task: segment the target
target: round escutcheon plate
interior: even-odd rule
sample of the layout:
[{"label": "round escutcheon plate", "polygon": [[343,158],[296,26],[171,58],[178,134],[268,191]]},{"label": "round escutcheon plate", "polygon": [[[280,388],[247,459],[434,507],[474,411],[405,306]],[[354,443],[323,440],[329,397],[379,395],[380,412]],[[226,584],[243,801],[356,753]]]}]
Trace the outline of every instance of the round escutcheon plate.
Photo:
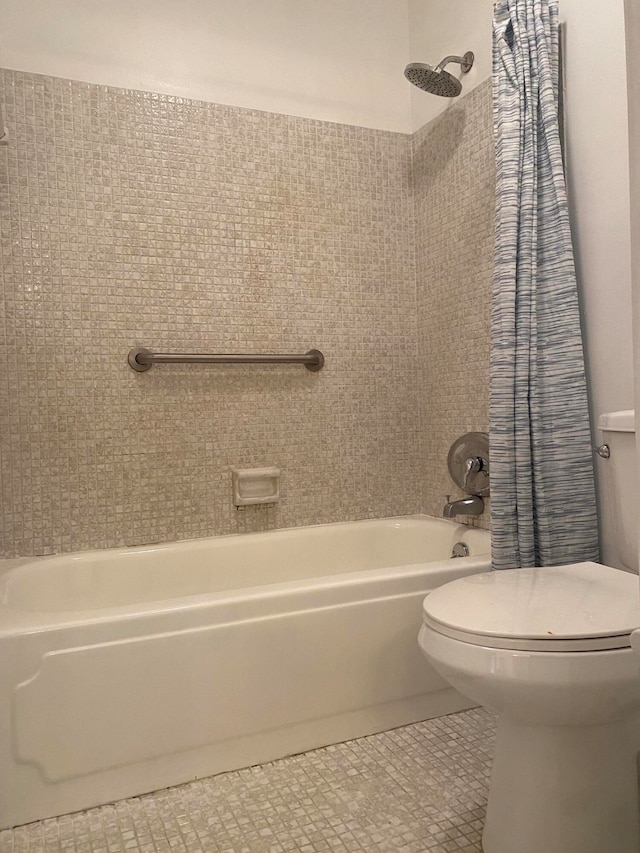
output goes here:
[{"label": "round escutcheon plate", "polygon": [[449,451],[447,463],[449,472],[454,483],[466,494],[481,496],[488,496],[490,491],[489,474],[489,437],[487,433],[479,432],[469,432],[454,441]]}]

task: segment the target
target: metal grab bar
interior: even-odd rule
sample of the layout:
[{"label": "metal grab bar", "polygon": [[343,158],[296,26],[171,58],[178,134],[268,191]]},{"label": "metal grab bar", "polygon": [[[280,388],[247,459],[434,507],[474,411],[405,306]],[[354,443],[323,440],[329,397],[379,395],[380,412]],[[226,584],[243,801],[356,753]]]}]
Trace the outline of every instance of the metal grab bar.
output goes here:
[{"label": "metal grab bar", "polygon": [[216,364],[229,363],[233,364],[246,363],[256,363],[263,364],[267,363],[282,364],[303,364],[309,371],[316,372],[321,370],[324,364],[324,356],[319,350],[313,349],[302,355],[292,354],[176,354],[154,353],[145,348],[132,348],[128,354],[128,365],[137,372],[144,372],[150,369],[154,363],[165,363],[169,364],[184,363],[212,363]]}]

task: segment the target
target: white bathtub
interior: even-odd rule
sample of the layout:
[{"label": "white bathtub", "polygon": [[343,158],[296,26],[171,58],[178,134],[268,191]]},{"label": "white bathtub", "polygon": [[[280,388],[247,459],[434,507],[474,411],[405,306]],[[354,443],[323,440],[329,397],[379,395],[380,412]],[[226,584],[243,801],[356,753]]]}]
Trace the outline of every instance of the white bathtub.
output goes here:
[{"label": "white bathtub", "polygon": [[[421,622],[421,600],[428,591],[454,578],[489,569],[489,534],[424,515],[213,538],[165,545],[6,561],[0,567],[0,827],[6,827],[91,806],[469,707],[470,703],[441,680],[420,654],[416,639]],[[461,540],[469,546],[470,556],[451,560],[452,545]]]}]

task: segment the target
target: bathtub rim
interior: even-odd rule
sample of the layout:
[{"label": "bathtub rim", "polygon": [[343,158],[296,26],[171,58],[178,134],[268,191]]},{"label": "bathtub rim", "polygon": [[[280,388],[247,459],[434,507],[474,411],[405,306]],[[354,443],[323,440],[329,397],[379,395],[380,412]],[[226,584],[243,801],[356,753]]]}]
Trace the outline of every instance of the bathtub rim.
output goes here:
[{"label": "bathtub rim", "polygon": [[133,553],[152,551],[162,551],[175,546],[186,546],[210,541],[233,540],[241,538],[256,538],[278,534],[291,534],[305,530],[315,530],[330,529],[358,525],[371,525],[384,522],[417,521],[437,522],[441,526],[451,526],[460,530],[462,535],[471,532],[490,536],[490,530],[458,522],[438,516],[433,516],[426,513],[413,513],[402,515],[367,518],[344,521],[286,527],[272,528],[267,530],[216,534],[204,537],[191,537],[180,539],[129,545],[119,545],[70,551],[64,551],[48,554],[12,557],[0,557],[0,582],[6,573],[16,568],[33,563],[62,558],[81,558],[106,552]]},{"label": "bathtub rim", "polygon": [[[490,535],[489,531],[422,514],[343,522],[246,534],[234,534],[115,549],[97,549],[36,557],[11,558],[0,562],[0,638],[20,634],[121,622],[143,617],[151,618],[170,613],[177,618],[186,614],[204,617],[207,611],[242,608],[253,602],[263,602],[267,605],[286,601],[297,609],[309,609],[307,600],[321,588],[330,599],[340,596],[340,603],[349,604],[363,598],[374,599],[415,592],[418,581],[426,575],[431,580],[422,587],[425,592],[459,576],[488,570],[490,561]],[[13,607],[4,601],[5,578],[9,573],[29,565],[53,559],[102,553],[113,550],[119,552],[165,550],[176,544],[202,543],[207,541],[299,530],[351,525],[369,522],[409,520],[441,521],[459,532],[460,540],[471,530],[487,537],[487,551],[481,554],[371,569],[359,569],[351,572],[274,582],[213,592],[209,591],[184,596],[77,610],[41,610]],[[405,590],[393,591],[392,586],[400,579],[404,580]],[[336,606],[333,600],[323,606]]]}]

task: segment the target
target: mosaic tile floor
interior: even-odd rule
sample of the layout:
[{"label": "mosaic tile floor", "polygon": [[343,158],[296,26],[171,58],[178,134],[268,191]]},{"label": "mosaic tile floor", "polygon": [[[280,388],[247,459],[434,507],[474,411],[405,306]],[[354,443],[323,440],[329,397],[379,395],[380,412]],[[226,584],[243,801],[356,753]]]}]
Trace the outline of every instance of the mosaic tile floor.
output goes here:
[{"label": "mosaic tile floor", "polygon": [[494,716],[482,709],[472,710],[301,754],[261,766],[225,774],[105,806],[0,832],[0,853],[186,853],[361,853],[478,853],[495,730]]}]

